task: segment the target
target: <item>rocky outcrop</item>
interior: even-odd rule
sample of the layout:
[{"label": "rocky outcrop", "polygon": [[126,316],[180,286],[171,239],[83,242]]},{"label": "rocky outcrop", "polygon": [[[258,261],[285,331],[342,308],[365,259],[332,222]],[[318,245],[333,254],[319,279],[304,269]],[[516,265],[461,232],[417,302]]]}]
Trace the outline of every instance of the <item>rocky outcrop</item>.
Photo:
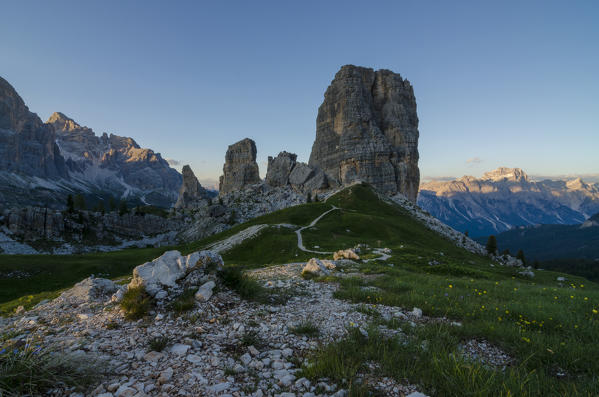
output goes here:
[{"label": "rocky outcrop", "polygon": [[260,182],[259,169],[256,160],[257,149],[254,141],[248,138],[246,138],[238,142],[229,146],[225,156],[225,163],[223,167],[223,174],[220,178],[219,189],[219,194],[221,195],[244,188],[245,187]]},{"label": "rocky outcrop", "polygon": [[268,167],[265,182],[274,187],[288,185],[290,174],[296,164],[297,155],[283,151],[275,158],[268,156]]},{"label": "rocky outcrop", "polygon": [[269,156],[268,161],[268,167],[265,182],[271,186],[278,187],[282,187],[289,186],[297,191],[304,192],[316,192],[325,190],[332,187],[336,187],[336,184],[330,184],[324,172],[318,168],[311,167],[307,164],[295,161],[298,155],[284,151],[274,158]]},{"label": "rocky outcrop", "polygon": [[22,99],[15,90],[7,81],[0,77],[0,170],[23,175],[54,180],[62,178],[67,179],[69,177],[64,160],[55,141],[55,134],[52,128],[44,124],[35,113],[30,112]]},{"label": "rocky outcrop", "polygon": [[[3,231],[12,238],[51,253],[66,243],[73,252],[82,252],[93,251],[95,246],[113,246],[117,249],[124,242],[132,240],[142,240],[146,237],[174,233],[183,226],[183,222],[177,219],[148,214],[137,214],[133,211],[122,215],[115,212],[104,213],[87,211],[77,211],[71,214],[46,208],[33,207],[7,209],[0,213],[0,226]],[[161,245],[156,241],[151,241],[152,245]],[[165,243],[174,243],[171,239]],[[108,247],[100,249],[108,250]]]},{"label": "rocky outcrop", "polygon": [[449,181],[432,181],[421,185],[418,200],[420,206],[442,221],[460,231],[468,231],[471,236],[485,236],[503,232],[515,227],[543,224],[578,224],[583,222],[590,216],[599,211],[599,184],[590,185],[577,178],[569,181],[557,180],[533,181],[522,169],[501,167],[493,171],[488,172],[479,178],[468,176]]},{"label": "rocky outcrop", "polygon": [[64,208],[67,196],[74,193],[80,193],[96,201],[98,197],[119,197],[126,196],[128,201],[165,207],[171,207],[177,199],[177,191],[181,184],[181,175],[175,170],[157,153],[140,147],[133,139],[105,133],[97,137],[92,129],[80,125],[70,118],[59,112],[54,113],[46,123],[28,109],[23,100],[6,80],[0,78],[0,202],[6,206],[48,206],[52,208]]},{"label": "rocky outcrop", "polygon": [[105,133],[100,136],[96,136],[93,130],[87,127],[82,127],[72,119],[59,112],[55,112],[46,123],[56,130],[57,141],[62,153],[67,160],[70,172],[76,177],[93,183],[101,188],[105,188],[116,191],[138,190],[143,195],[145,201],[155,205],[168,206],[175,202],[182,178],[180,174],[169,165],[161,156],[150,149],[141,148],[134,139]]},{"label": "rocky outcrop", "polygon": [[208,204],[211,197],[207,190],[202,187],[189,165],[185,165],[182,170],[183,182],[179,191],[179,196],[174,208],[196,208],[199,206],[204,206]]},{"label": "rocky outcrop", "polygon": [[165,252],[162,256],[138,266],[133,271],[133,276],[132,280],[128,286],[129,288],[142,287],[152,296],[158,299],[164,299],[167,295],[166,289],[177,287],[177,282],[194,270],[203,270],[212,269],[217,270],[221,269],[223,265],[223,261],[221,256],[210,251],[200,251],[184,256],[178,251],[174,250]]},{"label": "rocky outcrop", "polygon": [[318,110],[316,137],[310,157],[309,165],[314,168],[320,168],[332,180],[344,185],[360,180],[369,183],[380,191],[391,194],[400,193],[409,198],[412,202],[416,201],[419,183],[418,154],[418,120],[413,89],[409,81],[403,79],[400,75],[387,70],[376,71],[372,69],[347,65],[341,68],[326,91],[324,101]]}]

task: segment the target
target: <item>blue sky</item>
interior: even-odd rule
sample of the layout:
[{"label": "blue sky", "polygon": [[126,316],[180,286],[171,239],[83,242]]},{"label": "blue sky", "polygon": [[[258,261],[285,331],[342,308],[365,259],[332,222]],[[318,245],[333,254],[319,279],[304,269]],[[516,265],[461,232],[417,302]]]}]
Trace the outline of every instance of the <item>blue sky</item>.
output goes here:
[{"label": "blue sky", "polygon": [[201,180],[219,178],[227,145],[248,136],[257,142],[261,173],[266,172],[266,157],[285,150],[297,153],[300,160],[308,160],[315,133],[315,118],[325,90],[341,65],[350,64],[395,70],[414,84],[420,122],[420,167],[423,177],[471,174],[476,175],[502,165],[522,168],[534,175],[599,173],[599,2],[593,1],[450,1],[381,1],[163,2],[137,1],[69,2],[16,1],[3,3],[0,30],[0,74],[16,88],[31,109],[46,120],[53,111],[60,111],[100,133],[105,131],[133,137],[141,144],[192,167]]}]

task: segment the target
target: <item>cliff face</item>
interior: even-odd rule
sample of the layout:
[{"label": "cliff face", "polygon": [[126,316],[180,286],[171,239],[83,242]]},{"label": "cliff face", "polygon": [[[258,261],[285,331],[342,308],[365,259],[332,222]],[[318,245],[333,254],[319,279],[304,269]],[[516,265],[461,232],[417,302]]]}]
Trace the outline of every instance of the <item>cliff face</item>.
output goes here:
[{"label": "cliff face", "polygon": [[71,170],[80,173],[97,175],[97,172],[87,172],[95,167],[112,172],[116,178],[121,178],[127,184],[135,188],[146,191],[157,191],[173,199],[181,183],[182,177],[176,170],[172,169],[159,153],[139,146],[134,139],[105,133],[101,136],[96,136],[93,130],[87,127],[82,127],[73,120],[61,113],[55,111],[46,124],[53,126],[57,135],[57,140],[62,152],[67,159]]},{"label": "cliff face", "polygon": [[225,163],[223,167],[223,174],[220,178],[219,193],[221,195],[241,189],[246,186],[260,182],[259,169],[256,160],[257,149],[254,141],[248,138],[246,138],[238,142],[229,146],[225,156]]},{"label": "cliff face", "polygon": [[399,75],[387,70],[375,70],[346,64],[337,74],[325,93],[325,99],[318,111],[316,137],[310,157],[309,165],[315,168],[321,168],[331,180],[344,185],[357,180],[365,181],[384,193],[402,193],[412,202],[416,201],[419,183],[418,154],[417,146],[419,137],[415,98],[411,84]]},{"label": "cliff face", "polygon": [[126,198],[130,203],[170,207],[177,200],[177,191],[181,184],[181,175],[169,165],[158,153],[142,148],[131,138],[108,134],[97,136],[91,128],[81,126],[63,114],[56,111],[45,124],[36,114],[29,111],[23,100],[7,81],[0,77],[0,205],[7,207],[15,206],[38,205],[54,208],[64,208],[68,194],[81,193],[94,201],[101,197],[113,196]]},{"label": "cliff face", "polygon": [[37,115],[29,111],[23,100],[9,83],[0,76],[0,171],[4,171],[36,177],[51,179],[68,178],[68,173],[65,166],[65,162],[55,141],[55,135],[53,129],[43,123]]}]

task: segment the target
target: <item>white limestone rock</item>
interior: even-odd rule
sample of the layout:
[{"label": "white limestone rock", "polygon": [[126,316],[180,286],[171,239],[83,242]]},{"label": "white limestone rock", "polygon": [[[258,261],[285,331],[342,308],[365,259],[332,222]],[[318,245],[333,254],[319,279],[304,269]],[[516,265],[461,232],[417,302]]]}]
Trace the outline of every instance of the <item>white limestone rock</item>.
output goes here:
[{"label": "white limestone rock", "polygon": [[202,302],[208,301],[212,296],[213,292],[213,290],[216,285],[214,281],[208,281],[199,288],[195,295],[195,299]]},{"label": "white limestone rock", "polygon": [[204,269],[212,267],[218,269],[222,267],[223,261],[221,256],[210,251],[203,251],[195,252],[183,257],[179,251],[166,251],[162,256],[151,261],[138,266],[133,271],[133,278],[128,288],[143,286],[150,295],[154,297],[166,287],[176,287],[176,282],[182,278],[191,271],[195,269]]},{"label": "white limestone rock", "polygon": [[329,273],[336,268],[335,264],[328,260],[321,260],[317,258],[311,258],[302,270],[302,276],[310,275],[315,276],[319,276],[331,274]]}]

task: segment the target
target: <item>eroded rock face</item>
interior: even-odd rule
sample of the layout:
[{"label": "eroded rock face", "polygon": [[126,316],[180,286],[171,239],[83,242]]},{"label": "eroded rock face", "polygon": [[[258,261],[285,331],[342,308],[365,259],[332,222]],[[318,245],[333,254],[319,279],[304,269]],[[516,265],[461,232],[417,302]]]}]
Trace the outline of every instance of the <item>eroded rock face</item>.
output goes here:
[{"label": "eroded rock face", "polygon": [[297,191],[305,193],[322,191],[336,186],[335,183],[331,184],[322,170],[318,168],[314,168],[305,163],[295,161],[298,155],[284,151],[275,158],[269,156],[267,173],[265,181],[268,185],[275,187],[282,187],[289,186]]},{"label": "eroded rock face", "polygon": [[241,189],[246,186],[260,182],[259,169],[256,160],[256,156],[257,152],[255,142],[248,137],[238,142],[229,146],[225,158],[225,163],[223,167],[223,174],[220,178],[219,190],[219,194],[224,194]]},{"label": "eroded rock face", "polygon": [[133,138],[104,133],[100,136],[96,135],[92,129],[78,124],[74,120],[59,112],[54,112],[47,122],[56,132],[56,137],[62,153],[67,160],[67,164],[71,174],[98,185],[102,188],[113,189],[117,192],[123,189],[121,180],[134,189],[138,189],[140,194],[144,192],[145,200],[154,205],[168,206],[177,200],[176,192],[181,184],[182,177],[175,169],[171,168],[165,159],[151,149],[141,148]]},{"label": "eroded rock face", "polygon": [[201,203],[205,205],[210,200],[210,196],[207,191],[207,190],[202,187],[189,165],[185,165],[182,170],[183,182],[179,192],[179,197],[175,206],[175,208],[193,208],[198,207]]},{"label": "eroded rock face", "polygon": [[7,81],[0,77],[0,171],[5,171],[37,177],[50,179],[69,178],[64,159],[55,141],[55,134],[52,128],[44,124],[38,116],[30,111],[16,91]]},{"label": "eroded rock face", "polygon": [[418,154],[417,146],[419,133],[415,99],[412,86],[408,80],[402,79],[400,75],[387,70],[375,70],[346,64],[337,74],[325,93],[325,99],[318,112],[316,137],[312,150],[309,163],[311,167],[322,169],[329,178],[344,185],[360,180],[369,183],[382,192],[391,194],[402,193],[412,201],[416,201],[419,183]]},{"label": "eroded rock face", "polygon": [[292,170],[296,164],[297,155],[283,151],[275,158],[268,156],[268,167],[265,182],[274,187],[285,186],[289,183],[289,177]]}]

